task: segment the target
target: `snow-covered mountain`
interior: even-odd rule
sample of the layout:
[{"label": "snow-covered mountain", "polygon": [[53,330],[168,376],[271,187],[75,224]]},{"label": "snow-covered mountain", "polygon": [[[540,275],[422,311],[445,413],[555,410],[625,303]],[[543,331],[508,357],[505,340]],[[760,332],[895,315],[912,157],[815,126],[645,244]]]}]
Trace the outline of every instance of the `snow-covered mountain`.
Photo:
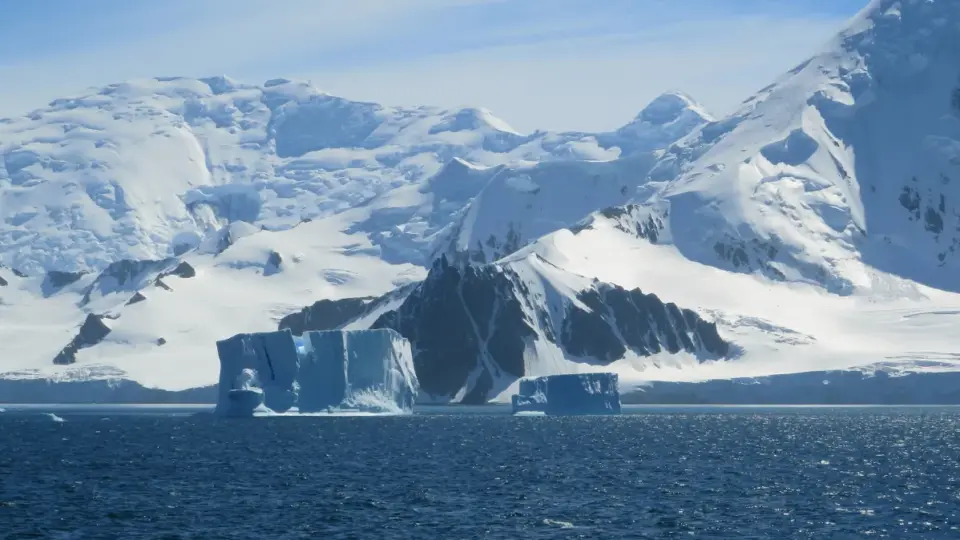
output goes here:
[{"label": "snow-covered mountain", "polygon": [[[237,332],[270,329],[311,303],[380,296],[396,287],[423,279],[433,255],[451,235],[467,203],[486,186],[497,171],[520,170],[551,161],[576,165],[582,159],[608,161],[624,155],[649,162],[667,146],[711,119],[699,106],[678,92],[661,96],[622,129],[609,133],[536,133],[522,136],[485,110],[396,109],[329,96],[301,83],[277,80],[256,87],[217,77],[203,80],[162,79],[113,85],[86,96],[55,101],[48,108],[0,124],[0,260],[7,268],[0,268],[0,329],[6,378],[128,379],[175,391],[214,382],[217,366],[210,344]],[[577,219],[595,208],[581,205]]]},{"label": "snow-covered mountain", "polygon": [[[97,271],[118,260],[164,259],[185,252],[226,224],[241,221],[277,230],[365,205],[375,205],[368,216],[356,217],[356,226],[377,234],[376,241],[403,257],[423,259],[420,247],[484,186],[452,177],[456,185],[434,191],[426,182],[457,157],[483,167],[561,159],[610,160],[622,155],[652,152],[666,147],[710,119],[699,106],[680,94],[664,95],[622,129],[609,133],[519,133],[484,109],[393,108],[326,95],[307,84],[278,79],[256,87],[220,77],[205,79],[165,78],[112,85],[83,96],[59,100],[26,116],[0,122],[0,263],[31,273],[45,271]],[[407,188],[384,200],[376,198],[399,188]]]},{"label": "snow-covered mountain", "polygon": [[484,110],[399,109],[346,101],[285,80],[248,87],[227,79],[168,79],[118,85],[0,124],[0,264],[0,343],[4,343],[0,392],[25,379],[89,381],[120,379],[167,390],[197,388],[216,381],[215,339],[253,330],[392,327],[412,341],[419,378],[431,399],[480,402],[507,394],[518,376],[606,369],[619,372],[621,384],[650,392],[649,381],[689,382],[775,376],[831,371],[901,375],[960,371],[960,282],[955,254],[960,234],[960,3],[937,0],[875,0],[820,52],[747,100],[727,118],[713,119],[683,93],[662,95],[623,128],[609,133],[519,134]]},{"label": "snow-covered mountain", "polygon": [[958,291],[956,248],[960,242],[960,57],[960,4],[951,1],[876,0],[820,53],[750,99],[734,115],[705,127],[695,136],[672,148],[650,177],[670,183],[656,194],[673,209],[674,242],[688,258],[736,271],[757,272],[776,280],[817,283],[840,295],[885,287],[890,274],[947,290]]}]

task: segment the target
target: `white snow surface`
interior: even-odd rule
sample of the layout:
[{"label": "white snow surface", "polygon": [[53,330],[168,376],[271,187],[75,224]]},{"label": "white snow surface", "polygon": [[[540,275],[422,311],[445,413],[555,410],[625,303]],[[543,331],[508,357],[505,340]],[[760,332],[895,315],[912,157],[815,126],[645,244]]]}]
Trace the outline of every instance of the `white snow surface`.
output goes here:
[{"label": "white snow surface", "polygon": [[[129,379],[151,387],[183,390],[217,381],[216,340],[241,332],[273,330],[280,317],[322,298],[375,296],[422,278],[432,253],[452,253],[510,265],[543,286],[544,303],[574,301],[574,292],[595,279],[649,292],[713,320],[738,352],[730,359],[702,362],[691,356],[625,358],[611,366],[624,386],[649,381],[696,381],[838,369],[894,371],[960,371],[960,263],[955,255],[960,233],[960,3],[942,0],[875,0],[820,52],[744,103],[738,112],[716,121],[681,93],[666,94],[616,133],[519,134],[482,109],[393,108],[332,97],[303,84],[278,79],[257,87],[222,78],[150,80],[114,85],[82,97],[60,100],[25,117],[0,122],[0,279],[0,378]],[[194,278],[165,277],[140,291],[148,300],[125,306],[134,291],[110,292],[81,308],[76,307],[101,269],[122,258],[165,260],[177,245],[200,248],[182,256],[198,273]],[[73,367],[50,363],[90,312],[114,316],[105,342],[80,351]],[[627,203],[668,216],[655,241],[639,236],[628,219],[595,213],[586,228],[572,227],[592,212]],[[593,371],[597,369],[534,349],[526,365],[529,376]],[[92,271],[54,294],[44,294],[42,271],[51,269]]]},{"label": "white snow surface", "polygon": [[0,263],[31,273],[47,270],[98,270],[119,259],[164,259],[183,247],[191,247],[229,222],[246,221],[272,229],[288,228],[305,219],[317,219],[363,205],[398,188],[406,188],[373,206],[385,211],[356,217],[358,226],[374,232],[389,245],[393,235],[402,237],[400,250],[445,224],[482,186],[454,178],[449,181],[466,183],[435,193],[424,183],[457,157],[482,166],[561,159],[611,160],[627,152],[647,152],[664,148],[708,120],[697,104],[664,97],[672,105],[673,121],[654,125],[639,118],[615,133],[537,133],[522,135],[484,109],[445,110],[431,107],[399,108],[349,100],[326,94],[305,83],[279,79],[249,86],[222,76],[204,79],[162,78],[114,84],[80,96],[53,101],[49,106],[19,118],[0,119]]}]

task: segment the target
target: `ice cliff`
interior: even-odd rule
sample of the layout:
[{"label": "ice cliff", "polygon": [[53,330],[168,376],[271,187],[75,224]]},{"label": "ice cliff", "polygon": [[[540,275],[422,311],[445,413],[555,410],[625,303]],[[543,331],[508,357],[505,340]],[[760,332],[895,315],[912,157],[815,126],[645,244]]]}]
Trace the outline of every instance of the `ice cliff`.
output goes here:
[{"label": "ice cliff", "polygon": [[368,412],[402,412],[410,410],[416,398],[419,386],[414,370],[411,349],[408,341],[391,329],[376,330],[309,332],[296,339],[289,330],[264,333],[242,334],[217,342],[221,367],[218,392],[217,413],[231,416],[243,416],[253,414],[262,405],[273,412],[281,413],[293,410],[301,412],[316,412],[347,409]]},{"label": "ice cliff", "polygon": [[512,404],[513,412],[539,412],[554,415],[618,414],[622,411],[618,386],[618,375],[614,373],[589,373],[557,375],[520,379],[518,394],[512,395]]}]

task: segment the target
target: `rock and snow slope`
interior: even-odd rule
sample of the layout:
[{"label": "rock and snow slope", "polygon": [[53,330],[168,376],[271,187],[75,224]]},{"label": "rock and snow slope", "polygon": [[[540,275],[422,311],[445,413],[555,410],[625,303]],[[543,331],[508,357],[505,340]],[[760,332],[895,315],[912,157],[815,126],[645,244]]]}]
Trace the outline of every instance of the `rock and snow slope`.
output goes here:
[{"label": "rock and snow slope", "polygon": [[[13,284],[0,292],[1,371],[4,379],[129,380],[175,392],[215,383],[216,364],[211,361],[211,343],[237,333],[269,330],[315,301],[373,298],[423,278],[433,252],[443,247],[464,207],[498,171],[531,168],[544,160],[613,159],[620,155],[651,156],[710,119],[698,105],[679,93],[662,96],[623,129],[610,133],[515,134],[507,125],[481,110],[394,109],[330,97],[302,84],[274,81],[255,88],[223,79],[165,79],[111,86],[91,96],[54,102],[49,108],[0,125],[0,152],[4,157],[0,181],[0,260],[10,264],[0,275]],[[328,318],[306,318],[296,324],[305,329]],[[156,144],[183,144],[167,152],[152,146]],[[581,217],[594,208],[580,205]],[[135,198],[136,189],[154,189]]]},{"label": "rock and snow slope", "polygon": [[[239,332],[270,330],[285,316],[287,326],[394,327],[411,339],[423,388],[434,398],[476,401],[508,395],[518,376],[588,371],[600,364],[619,374],[621,385],[772,376],[834,370],[935,373],[960,370],[960,282],[955,253],[960,237],[960,13],[960,3],[941,0],[875,0],[818,54],[751,98],[727,118],[714,120],[680,93],[660,98],[620,131],[603,134],[518,134],[482,110],[395,109],[333,98],[296,83],[275,80],[256,88],[224,79],[151,81],[115,86],[0,125],[0,264],[0,336],[3,377],[125,378],[160,388],[185,389],[215,382],[213,341]],[[70,367],[52,365],[92,313],[110,331],[95,344],[78,347]],[[97,273],[124,258],[142,261],[113,267],[107,280]],[[634,289],[656,296],[658,302],[637,304]],[[187,261],[195,276],[166,275]],[[587,346],[571,335],[607,335]],[[434,318],[450,326],[445,333],[430,331]],[[626,329],[623,318],[656,323]],[[475,283],[481,302],[472,301],[466,282]],[[442,344],[448,357],[431,359]]]},{"label": "rock and snow slope", "polygon": [[749,100],[732,116],[704,127],[698,134],[672,148],[651,174],[651,179],[669,182],[656,196],[671,202],[674,241],[687,258],[732,270],[760,273],[776,280],[818,283],[839,294],[880,290],[887,282],[886,275],[899,276],[945,290],[959,291],[957,247],[960,243],[960,51],[960,2],[911,0],[875,0],[827,48]]}]

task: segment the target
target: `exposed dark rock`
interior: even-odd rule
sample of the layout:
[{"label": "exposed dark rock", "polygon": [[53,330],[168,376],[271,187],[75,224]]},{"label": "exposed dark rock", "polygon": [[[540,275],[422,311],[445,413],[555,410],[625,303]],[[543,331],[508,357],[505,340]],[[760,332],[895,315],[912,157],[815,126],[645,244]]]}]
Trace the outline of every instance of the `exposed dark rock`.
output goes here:
[{"label": "exposed dark rock", "polygon": [[168,291],[172,291],[173,289],[168,285],[160,278],[159,277],[154,280],[154,285],[164,290]]},{"label": "exposed dark rock", "polygon": [[267,276],[275,274],[281,271],[283,262],[282,256],[277,251],[271,251],[268,257],[266,265],[264,269],[264,276]]},{"label": "exposed dark rock", "polygon": [[168,270],[177,262],[175,258],[159,260],[123,260],[112,263],[105,268],[91,285],[87,289],[80,303],[81,307],[87,305],[92,298],[94,293],[98,293],[103,296],[120,291],[135,291],[141,288],[157,276]]},{"label": "exposed dark rock", "polygon": [[54,271],[56,270],[47,272],[46,280],[50,283],[51,286],[59,288],[69,285],[79,280],[86,272],[72,272]]},{"label": "exposed dark rock", "polygon": [[624,357],[628,351],[644,357],[663,351],[674,353],[686,351],[702,357],[717,358],[728,354],[729,346],[718,334],[715,324],[705,321],[694,312],[661,301],[654,295],[597,282],[587,286],[576,298],[584,307],[569,299],[561,313],[547,313],[547,301],[509,265],[451,265],[444,256],[434,264],[426,279],[412,291],[400,307],[381,316],[372,326],[396,329],[412,343],[417,374],[424,392],[438,398],[459,399],[466,403],[482,403],[499,393],[513,380],[525,375],[525,359],[534,340],[545,340],[559,346],[567,359],[595,365],[607,365]]},{"label": "exposed dark rock", "polygon": [[908,186],[904,186],[899,197],[899,202],[915,219],[919,219],[920,215],[920,208],[921,198],[919,192],[915,189]]},{"label": "exposed dark rock", "polygon": [[320,300],[296,313],[292,313],[282,318],[279,324],[278,330],[288,329],[295,335],[301,335],[307,331],[319,331],[336,329],[362,314],[375,298],[367,297],[365,298],[351,298],[336,300]]},{"label": "exposed dark rock", "polygon": [[42,291],[44,296],[51,296],[63,288],[76,282],[84,276],[86,272],[64,272],[55,270],[48,272],[41,286]]},{"label": "exposed dark rock", "polygon": [[942,216],[937,210],[932,207],[928,207],[924,213],[925,221],[925,228],[926,230],[935,234],[939,234],[943,231],[944,225]]},{"label": "exposed dark rock", "polygon": [[1,275],[0,277],[0,286],[7,286],[8,284],[8,283]]},{"label": "exposed dark rock", "polygon": [[131,305],[147,300],[147,299],[142,293],[138,291],[129,299],[126,305]]},{"label": "exposed dark rock", "polygon": [[58,365],[67,365],[75,363],[76,359],[76,355],[79,350],[98,344],[109,334],[111,330],[103,321],[104,317],[93,314],[89,314],[84,322],[79,329],[77,334],[71,341],[55,358],[53,362]]},{"label": "exposed dark rock", "polygon": [[593,228],[598,217],[604,218],[612,222],[615,227],[624,232],[649,241],[654,244],[658,242],[661,234],[664,229],[670,212],[664,209],[652,208],[629,204],[629,205],[606,208],[570,228],[570,230],[576,234]]},{"label": "exposed dark rock", "polygon": [[167,342],[167,340],[165,338],[161,337],[156,340],[156,345],[158,346],[162,346],[166,344]]},{"label": "exposed dark rock", "polygon": [[720,259],[729,263],[733,270],[743,272],[758,271],[769,278],[778,281],[784,281],[785,275],[770,263],[775,261],[780,251],[779,239],[773,237],[769,242],[754,237],[748,241],[727,236],[726,240],[714,242],[714,251]]},{"label": "exposed dark rock", "polygon": [[169,276],[176,276],[182,278],[192,278],[196,276],[196,270],[188,263],[184,261],[178,264],[174,269],[163,273],[159,277],[161,278]]},{"label": "exposed dark rock", "polygon": [[17,277],[24,278],[28,277],[29,276],[25,273],[15,268],[11,268],[11,270]]}]

